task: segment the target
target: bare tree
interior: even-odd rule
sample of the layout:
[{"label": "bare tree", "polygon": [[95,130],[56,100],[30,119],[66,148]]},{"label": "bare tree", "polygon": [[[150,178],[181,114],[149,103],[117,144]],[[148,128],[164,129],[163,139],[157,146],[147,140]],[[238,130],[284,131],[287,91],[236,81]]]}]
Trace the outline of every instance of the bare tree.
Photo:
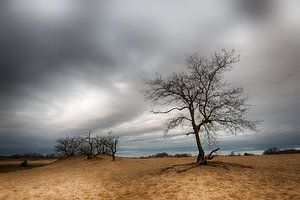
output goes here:
[{"label": "bare tree", "polygon": [[106,149],[105,144],[105,139],[106,141],[105,137],[96,136],[94,139],[95,142],[94,147],[96,151],[96,155],[100,155],[101,153],[105,153],[105,147]]},{"label": "bare tree", "polygon": [[[187,67],[186,71],[175,72],[164,78],[158,73],[155,79],[146,80],[145,83],[149,86],[145,93],[145,99],[152,102],[155,105],[164,105],[169,109],[152,111],[155,114],[161,114],[174,113],[174,116],[167,121],[167,125],[165,131],[165,135],[172,129],[180,125],[191,128],[187,135],[194,134],[198,150],[197,164],[201,164],[206,163],[205,156],[201,140],[205,138],[210,145],[216,142],[217,135],[217,131],[224,131],[235,135],[237,131],[242,131],[247,129],[256,130],[257,121],[248,120],[245,115],[250,107],[247,103],[247,98],[244,97],[242,88],[233,87],[228,83],[223,80],[224,73],[230,70],[233,64],[239,61],[239,57],[234,55],[234,51],[229,51],[223,50],[214,54],[207,58],[201,57],[196,54],[187,57],[186,61]],[[206,158],[212,158],[211,154]]]},{"label": "bare tree", "polygon": [[79,136],[77,137],[76,138],[78,145],[79,143],[78,154],[84,155],[87,155],[89,151],[90,148],[88,143],[86,142],[86,138],[84,137]]},{"label": "bare tree", "polygon": [[112,135],[110,131],[109,134],[106,138],[105,136],[105,146],[109,151],[109,152],[112,156],[114,162],[115,160],[115,155],[117,151],[117,146],[118,142],[119,142],[117,137],[113,136]]},{"label": "bare tree", "polygon": [[93,146],[94,140],[95,139],[91,138],[91,130],[90,130],[86,139],[87,139],[87,142],[89,146],[87,153],[88,160],[89,159],[93,156],[94,152],[93,154],[94,148]]},{"label": "bare tree", "polygon": [[113,136],[112,135],[110,131],[108,135],[109,136],[102,137],[97,135],[94,137],[91,136],[91,131],[89,131],[87,136],[81,137],[83,136],[77,136],[70,137],[68,136],[62,137],[56,140],[56,144],[55,146],[56,152],[61,153],[65,156],[84,155],[86,155],[88,159],[92,158],[93,156],[97,156],[101,154],[102,153],[107,153],[112,155],[113,160],[115,160],[115,155],[117,151],[117,145],[119,141],[117,137]]},{"label": "bare tree", "polygon": [[56,152],[64,154],[66,156],[71,156],[76,155],[79,149],[80,144],[77,137],[73,137],[65,136],[67,137],[62,137],[56,140],[56,144],[57,143],[55,146]]},{"label": "bare tree", "polygon": [[69,153],[68,148],[68,141],[65,140],[65,138],[60,138],[56,140],[55,151],[58,153],[62,153],[64,155],[68,156]]}]

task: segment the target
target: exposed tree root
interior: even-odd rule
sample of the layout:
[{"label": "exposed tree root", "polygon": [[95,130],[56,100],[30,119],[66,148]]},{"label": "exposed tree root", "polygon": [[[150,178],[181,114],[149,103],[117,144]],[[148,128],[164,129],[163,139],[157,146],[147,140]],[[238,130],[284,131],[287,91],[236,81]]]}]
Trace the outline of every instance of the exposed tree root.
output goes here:
[{"label": "exposed tree root", "polygon": [[[208,161],[211,160],[216,156],[212,154],[216,152],[220,149],[218,148],[213,150],[209,153],[209,154],[205,156],[204,160],[197,163],[193,162],[192,163],[180,164],[176,164],[162,169],[162,172],[164,172],[171,169],[175,170],[178,173],[186,172],[187,171],[194,168],[201,166],[215,167],[219,167],[223,168],[227,170],[230,170],[230,168],[246,168],[253,169],[253,167],[249,166],[247,166],[235,163],[226,163],[219,161]],[[175,169],[178,167],[182,167],[184,166],[188,166],[187,168],[181,169]]]},{"label": "exposed tree root", "polygon": [[204,160],[198,162],[198,165],[207,165],[208,160],[212,160],[214,157],[213,153],[217,152],[220,148],[219,148],[212,150],[209,154],[204,157]]},{"label": "exposed tree root", "polygon": [[[214,157],[213,153],[217,152],[220,148],[219,148],[212,150],[209,154],[205,156],[204,160],[197,163],[191,162],[193,163],[181,164],[176,164],[166,168],[162,169],[162,172],[164,172],[170,169],[175,169],[175,171],[179,172],[177,173],[181,172],[184,172],[188,170],[196,167],[202,165],[207,165],[207,161],[213,159]],[[186,169],[180,170],[176,170],[175,167],[182,166],[187,166],[189,165],[193,165],[191,166]]]},{"label": "exposed tree root", "polygon": [[[200,165],[196,163],[179,164],[173,165],[169,167],[162,169],[162,172],[166,172],[166,171],[171,169],[177,172],[178,173],[182,173],[194,168],[199,167],[207,167],[222,168],[226,170],[229,170],[235,168],[244,168],[253,169],[253,167],[249,166],[247,166],[235,163],[229,163],[218,161],[209,161],[204,165]],[[186,166],[188,167],[182,169],[181,167],[183,167]],[[178,166],[179,168],[179,169],[177,168]]]}]

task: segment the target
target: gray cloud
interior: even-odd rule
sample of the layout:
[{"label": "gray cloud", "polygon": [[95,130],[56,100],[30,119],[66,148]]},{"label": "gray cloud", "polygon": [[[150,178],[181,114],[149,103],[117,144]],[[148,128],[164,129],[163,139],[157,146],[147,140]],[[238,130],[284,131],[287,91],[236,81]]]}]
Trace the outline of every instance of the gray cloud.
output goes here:
[{"label": "gray cloud", "polygon": [[[1,143],[0,153],[11,153],[34,150],[51,153],[54,140],[66,134],[73,135],[82,134],[89,129],[102,134],[112,129],[121,139],[121,151],[126,152],[156,150],[189,151],[196,147],[192,138],[175,133],[166,139],[161,139],[165,117],[146,114],[151,108],[144,100],[140,91],[145,88],[141,80],[154,76],[155,72],[166,74],[183,68],[185,55],[197,52],[204,56],[223,48],[234,48],[241,56],[241,60],[226,77],[234,85],[243,86],[254,107],[248,117],[256,119],[263,119],[260,132],[249,139],[248,134],[220,142],[225,149],[239,147],[237,140],[250,147],[259,148],[266,145],[255,145],[249,141],[258,141],[265,136],[271,141],[273,136],[278,141],[285,141],[286,145],[298,144],[300,127],[298,123],[300,116],[299,102],[300,96],[299,84],[300,80],[299,60],[300,42],[300,17],[296,8],[300,4],[296,1],[229,1],[217,4],[210,1],[150,1],[117,2],[113,1],[72,1],[44,0],[17,1],[13,0],[0,2],[0,139]],[[282,135],[293,135],[294,141],[278,137]]]}]

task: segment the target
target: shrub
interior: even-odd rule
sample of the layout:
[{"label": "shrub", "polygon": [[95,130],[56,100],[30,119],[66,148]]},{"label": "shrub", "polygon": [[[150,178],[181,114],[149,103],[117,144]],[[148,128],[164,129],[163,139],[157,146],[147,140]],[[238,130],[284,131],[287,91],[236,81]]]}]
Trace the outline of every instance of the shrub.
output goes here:
[{"label": "shrub", "polygon": [[280,150],[276,148],[270,148],[266,149],[263,153],[263,155],[267,155],[280,154],[293,154],[300,153],[300,150],[294,149],[290,149]]},{"label": "shrub", "polygon": [[189,153],[183,153],[179,154],[175,154],[174,157],[178,158],[183,157],[189,157],[193,156]]},{"label": "shrub", "polygon": [[160,153],[157,153],[153,155],[149,156],[150,157],[169,157],[170,155],[168,153],[164,152]]},{"label": "shrub", "polygon": [[28,165],[28,161],[29,160],[25,159],[21,162],[20,166],[23,167],[27,167]]},{"label": "shrub", "polygon": [[274,148],[269,148],[263,152],[263,155],[274,154],[278,152],[279,150],[277,148],[273,147]]}]

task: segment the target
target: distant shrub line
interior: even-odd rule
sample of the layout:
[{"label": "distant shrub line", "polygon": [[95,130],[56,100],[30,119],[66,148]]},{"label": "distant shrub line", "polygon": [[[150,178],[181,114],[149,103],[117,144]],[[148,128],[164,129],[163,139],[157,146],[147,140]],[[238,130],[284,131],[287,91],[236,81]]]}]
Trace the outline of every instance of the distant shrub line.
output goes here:
[{"label": "distant shrub line", "polygon": [[263,152],[263,155],[267,155],[280,154],[295,154],[300,153],[300,150],[292,149],[279,150],[278,148],[269,148]]},{"label": "distant shrub line", "polygon": [[193,156],[189,153],[183,153],[179,154],[171,155],[165,152],[160,152],[162,153],[157,153],[149,156],[143,157],[140,158],[157,158],[170,157],[174,157],[178,158],[183,157],[189,157]]},{"label": "distant shrub line", "polygon": [[0,156],[0,158],[31,158],[35,159],[46,158],[55,158],[59,157],[58,155],[54,154],[50,154],[44,155],[39,153],[35,153],[35,152],[33,153],[17,154],[15,154],[7,156]]},{"label": "distant shrub line", "polygon": [[[263,155],[284,154],[295,154],[300,153],[300,150],[292,149],[279,150],[278,148],[267,148],[263,153]],[[170,157],[174,157],[178,158],[183,157],[189,157],[193,156],[189,153],[183,153],[179,154],[171,155],[165,152],[161,152],[148,156],[144,156],[140,158],[157,158]],[[229,155],[230,156],[241,156],[241,154],[240,153],[236,154],[235,153],[233,150]],[[245,156],[254,156],[254,154],[245,152],[247,153],[242,154]]]}]

